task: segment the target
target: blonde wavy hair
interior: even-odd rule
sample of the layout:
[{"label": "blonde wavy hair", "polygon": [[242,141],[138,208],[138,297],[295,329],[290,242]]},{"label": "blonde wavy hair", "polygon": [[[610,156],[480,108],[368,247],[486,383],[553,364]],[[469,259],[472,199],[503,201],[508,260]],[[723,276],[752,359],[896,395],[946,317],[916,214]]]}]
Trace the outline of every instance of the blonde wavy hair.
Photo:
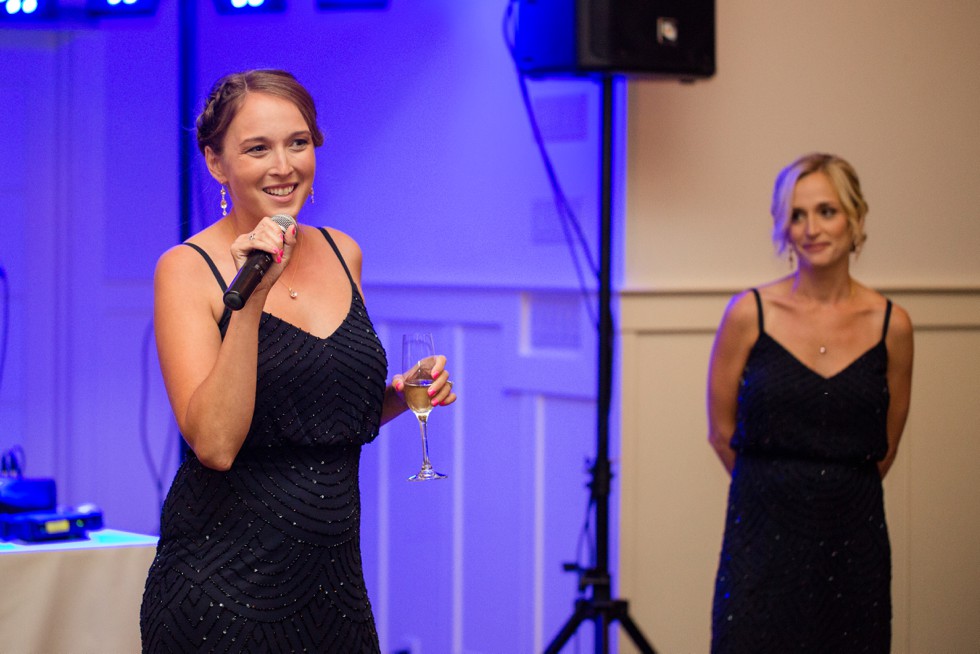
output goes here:
[{"label": "blonde wavy hair", "polygon": [[864,219],[868,211],[869,207],[862,193],[858,176],[853,166],[841,157],[832,154],[820,153],[811,153],[798,158],[780,171],[775,181],[771,207],[773,222],[772,239],[778,255],[784,255],[789,248],[789,229],[792,211],[792,198],[797,182],[806,176],[819,171],[826,174],[835,190],[848,220],[852,239],[852,251],[859,252],[867,238],[864,228]]}]

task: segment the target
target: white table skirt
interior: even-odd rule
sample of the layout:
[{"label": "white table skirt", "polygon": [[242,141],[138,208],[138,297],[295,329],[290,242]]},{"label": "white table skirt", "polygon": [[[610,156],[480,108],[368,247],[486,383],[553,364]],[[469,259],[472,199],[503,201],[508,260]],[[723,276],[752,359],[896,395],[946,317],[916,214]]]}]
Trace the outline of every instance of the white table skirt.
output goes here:
[{"label": "white table skirt", "polygon": [[140,652],[139,611],[146,575],[155,553],[157,538],[109,529],[90,532],[88,540],[59,543],[27,544],[0,542],[0,652],[15,654],[77,654],[136,653]]}]

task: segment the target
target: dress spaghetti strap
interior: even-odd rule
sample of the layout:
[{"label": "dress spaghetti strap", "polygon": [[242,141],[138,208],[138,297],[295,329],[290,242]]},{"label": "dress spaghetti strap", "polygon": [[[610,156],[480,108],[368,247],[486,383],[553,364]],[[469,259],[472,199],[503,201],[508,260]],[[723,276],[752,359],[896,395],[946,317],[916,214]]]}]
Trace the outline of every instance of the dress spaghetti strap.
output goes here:
[{"label": "dress spaghetti strap", "polygon": [[755,297],[757,307],[758,317],[758,322],[759,330],[760,334],[764,333],[764,328],[763,311],[761,298],[760,294],[756,288],[752,288],[751,290]]},{"label": "dress spaghetti strap", "polygon": [[345,260],[341,254],[337,246],[325,227],[320,227],[319,230],[323,235],[333,250],[344,269],[352,286],[354,292],[359,294],[358,288],[348,267]]},{"label": "dress spaghetti strap", "polygon": [[[210,268],[223,293],[227,290],[227,286],[216,266],[210,256],[200,247],[193,243],[186,242],[182,244],[195,249],[204,259]],[[219,332],[223,338],[227,330],[231,315],[231,309],[226,307],[218,323]]]},{"label": "dress spaghetti strap", "polygon": [[182,245],[186,245],[196,250],[206,261],[223,292],[227,290],[227,286],[210,256],[200,247],[193,243],[186,242]]}]

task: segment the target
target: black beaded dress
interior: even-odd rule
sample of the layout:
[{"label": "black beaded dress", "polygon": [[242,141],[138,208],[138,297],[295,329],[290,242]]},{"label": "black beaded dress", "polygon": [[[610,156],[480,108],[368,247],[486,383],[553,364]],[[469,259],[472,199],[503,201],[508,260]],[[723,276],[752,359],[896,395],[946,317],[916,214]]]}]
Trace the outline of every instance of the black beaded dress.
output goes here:
[{"label": "black beaded dress", "polygon": [[[342,325],[328,338],[320,339],[268,313],[260,319],[256,403],[251,429],[231,469],[225,473],[206,468],[191,454],[180,466],[163,507],[160,542],[145,587],[140,618],[143,652],[277,652],[358,653],[379,651],[378,637],[362,573],[359,536],[360,510],[358,475],[361,447],[378,434],[387,370],[386,357],[352,277],[352,303]],[[321,230],[350,277],[350,272],[328,232]],[[210,258],[199,247],[223,290],[226,286]],[[220,324],[222,335],[230,316],[227,311]]]},{"label": "black beaded dress", "polygon": [[880,341],[836,375],[826,378],[809,369],[764,331],[760,294],[753,288],[759,313],[759,336],[748,357],[738,395],[737,424],[731,444],[737,455],[730,486],[726,525],[713,603],[712,653],[889,653],[891,632],[890,549],[884,513],[881,480],[876,463],[887,454],[886,419],[890,397],[886,378],[887,356],[885,341],[892,305],[888,302]]}]

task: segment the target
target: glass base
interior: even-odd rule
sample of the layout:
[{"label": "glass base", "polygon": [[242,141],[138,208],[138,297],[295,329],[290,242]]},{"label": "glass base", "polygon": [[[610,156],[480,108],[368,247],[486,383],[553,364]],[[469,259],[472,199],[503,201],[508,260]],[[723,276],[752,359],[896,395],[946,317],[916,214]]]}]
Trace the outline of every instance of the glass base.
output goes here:
[{"label": "glass base", "polygon": [[408,478],[409,481],[423,481],[448,478],[448,476],[434,470],[432,467],[421,469],[419,473]]}]

